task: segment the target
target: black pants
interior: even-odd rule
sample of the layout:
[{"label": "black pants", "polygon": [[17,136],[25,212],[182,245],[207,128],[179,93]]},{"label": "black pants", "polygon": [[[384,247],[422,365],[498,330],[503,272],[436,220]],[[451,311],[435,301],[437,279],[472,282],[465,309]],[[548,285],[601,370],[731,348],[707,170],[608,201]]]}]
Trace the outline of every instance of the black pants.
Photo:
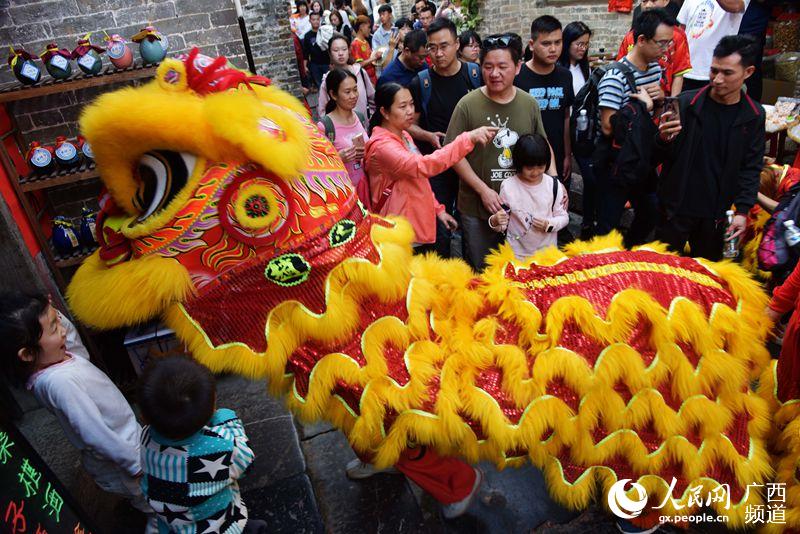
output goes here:
[{"label": "black pants", "polygon": [[597,219],[598,186],[593,167],[593,162],[591,156],[587,157],[576,157],[580,170],[583,182],[582,208],[583,228],[589,229],[593,232],[595,223]]},{"label": "black pants", "polygon": [[268,531],[268,526],[266,522],[262,520],[256,519],[248,519],[248,520],[243,530],[243,534],[266,534]]},{"label": "black pants", "polygon": [[[447,212],[458,219],[456,211],[456,203],[458,194],[459,186],[458,178],[448,173],[430,178],[430,184],[437,201],[444,205]],[[445,258],[451,258],[451,242],[453,234],[437,217],[436,222],[436,235],[435,250],[440,257]]]},{"label": "black pants", "polygon": [[674,251],[683,254],[688,241],[690,248],[690,257],[702,257],[714,261],[720,260],[722,256],[724,234],[727,226],[724,220],[682,216],[673,216],[669,218],[663,214],[656,228],[656,239],[665,243]]},{"label": "black pants", "polygon": [[648,178],[639,184],[623,186],[608,179],[608,169],[595,166],[595,174],[599,187],[599,197],[597,235],[604,235],[618,228],[627,201],[629,200],[634,211],[634,219],[628,232],[625,237],[625,247],[631,247],[645,243],[656,224],[658,214],[656,197],[652,187],[652,179]]},{"label": "black pants", "polygon": [[330,66],[327,64],[320,64],[309,62],[308,65],[311,80],[315,88],[320,88],[325,73],[329,70]]}]

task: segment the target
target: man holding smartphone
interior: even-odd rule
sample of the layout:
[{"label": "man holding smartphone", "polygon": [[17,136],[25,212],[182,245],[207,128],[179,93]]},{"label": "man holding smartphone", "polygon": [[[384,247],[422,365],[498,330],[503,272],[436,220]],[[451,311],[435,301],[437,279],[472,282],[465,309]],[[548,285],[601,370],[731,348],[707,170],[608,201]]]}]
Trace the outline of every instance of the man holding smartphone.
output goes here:
[{"label": "man holding smartphone", "polygon": [[[415,109],[415,123],[408,131],[417,140],[420,151],[424,154],[429,154],[440,148],[455,108],[462,97],[482,84],[479,65],[458,60],[459,41],[455,24],[447,18],[439,17],[431,23],[427,31],[427,49],[433,65],[426,71],[421,71],[410,82],[409,89],[414,99]],[[456,216],[455,207],[460,180],[454,170],[449,169],[444,172],[430,178],[431,187],[437,200],[442,204],[450,215]],[[436,251],[442,257],[449,258],[452,233],[437,219],[437,230]]]},{"label": "man holding smartphone", "polygon": [[645,243],[655,225],[657,217],[653,178],[643,176],[635,183],[620,183],[613,178],[612,169],[616,160],[612,145],[613,129],[612,118],[626,106],[630,98],[636,98],[645,102],[650,112],[653,108],[653,101],[661,101],[665,97],[660,84],[662,71],[658,61],[673,41],[675,21],[663,9],[654,9],[642,13],[634,22],[632,33],[634,45],[625,57],[610,66],[598,85],[598,103],[602,135],[594,154],[594,169],[597,179],[600,196],[597,231],[597,235],[604,235],[618,227],[628,200],[634,208],[634,220],[626,237],[626,245],[631,246]]},{"label": "man holding smartphone", "polygon": [[[764,127],[765,113],[762,107],[742,90],[745,80],[752,75],[757,54],[761,51],[758,42],[752,36],[732,35],[721,39],[714,50],[710,70],[710,85],[697,90],[682,93],[678,98],[680,118],[667,111],[661,118],[655,149],[656,158],[663,163],[658,189],[661,216],[656,228],[656,238],[677,252],[683,252],[688,241],[692,256],[704,257],[715,261],[721,258],[724,241],[738,238],[745,231],[747,214],[756,201],[765,147]],[[724,213],[735,205],[733,224],[727,224]]]}]

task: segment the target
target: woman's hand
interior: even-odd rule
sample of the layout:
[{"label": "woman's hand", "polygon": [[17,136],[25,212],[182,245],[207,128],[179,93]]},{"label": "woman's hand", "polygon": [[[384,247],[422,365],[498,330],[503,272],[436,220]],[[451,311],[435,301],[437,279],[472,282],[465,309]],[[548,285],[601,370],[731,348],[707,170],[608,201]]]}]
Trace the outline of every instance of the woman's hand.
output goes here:
[{"label": "woman's hand", "polygon": [[[485,145],[492,141],[500,128],[494,127],[484,126],[470,131],[469,133],[471,141],[476,145]],[[496,211],[495,209],[490,211]]]},{"label": "woman's hand", "polygon": [[489,222],[490,228],[497,232],[501,233],[506,231],[509,219],[508,212],[503,209],[500,209],[489,218]]},{"label": "woman's hand", "polygon": [[453,231],[458,228],[458,224],[455,218],[451,215],[445,211],[443,211],[437,215],[437,218],[444,224],[445,228],[449,231]]},{"label": "woman's hand", "polygon": [[356,148],[352,145],[339,151],[340,157],[344,163],[352,162],[360,158],[356,158]]}]

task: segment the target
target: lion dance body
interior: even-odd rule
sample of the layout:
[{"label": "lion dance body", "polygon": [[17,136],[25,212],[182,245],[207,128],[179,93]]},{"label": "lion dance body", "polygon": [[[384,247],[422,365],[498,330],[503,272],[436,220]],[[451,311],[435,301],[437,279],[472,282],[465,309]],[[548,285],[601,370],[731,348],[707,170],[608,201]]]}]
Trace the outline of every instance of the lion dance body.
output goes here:
[{"label": "lion dance body", "polygon": [[412,228],[403,220],[378,217],[363,210],[335,149],[316,129],[297,100],[261,80],[194,53],[187,58],[165,60],[152,83],[101,96],[81,117],[81,128],[92,146],[109,197],[103,202],[102,247],[77,272],[67,293],[72,309],[83,322],[98,328],[121,327],[161,316],[197,359],[212,369],[267,379],[273,394],[284,396],[292,412],[305,419],[327,418],[345,433],[355,450],[370,454],[380,466],[393,464],[409,442],[430,445],[443,454],[513,466],[528,461],[544,471],[552,496],[575,510],[603,496],[617,479],[633,479],[645,488],[653,506],[667,500],[660,515],[680,513],[692,499],[690,488],[729,485],[729,504],[720,499],[708,504],[734,527],[744,525],[746,506],[764,504],[763,490],[751,485],[773,480],[775,471],[767,451],[767,438],[778,436],[771,424],[774,401],[752,393],[750,384],[768,369],[766,296],[737,265],[678,257],[655,245],[626,252],[615,236],[548,250],[518,264],[507,246],[491,256],[486,272],[476,276],[463,261],[412,256]]}]

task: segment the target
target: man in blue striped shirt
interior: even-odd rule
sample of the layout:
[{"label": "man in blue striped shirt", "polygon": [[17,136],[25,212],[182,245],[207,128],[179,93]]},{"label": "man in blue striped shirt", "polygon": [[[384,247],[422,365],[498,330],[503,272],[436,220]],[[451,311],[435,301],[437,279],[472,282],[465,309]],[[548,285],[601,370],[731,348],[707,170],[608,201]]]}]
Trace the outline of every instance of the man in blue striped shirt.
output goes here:
[{"label": "man in blue striped shirt", "polygon": [[599,184],[601,201],[598,219],[597,233],[602,236],[617,227],[627,201],[631,202],[635,215],[626,243],[630,245],[642,243],[654,228],[657,215],[654,179],[648,177],[633,185],[616,183],[609,179],[609,170],[615,159],[610,154],[610,139],[613,132],[612,117],[627,104],[631,97],[644,101],[651,113],[654,100],[663,100],[664,94],[659,84],[662,73],[658,60],[671,45],[676,21],[662,8],[645,12],[635,20],[632,28],[634,44],[629,53],[616,64],[611,66],[598,84],[598,96],[599,120],[603,136],[596,151],[595,172]]},{"label": "man in blue striped shirt", "polygon": [[142,376],[139,394],[139,400],[143,415],[149,424],[143,429],[141,451],[144,476],[141,483],[143,493],[157,515],[159,533],[196,534],[210,533],[233,534],[266,532],[266,522],[248,519],[248,511],[241,498],[237,480],[242,477],[254,459],[243,425],[231,409],[215,409],[216,397],[214,377],[207,368],[185,356],[169,356],[160,359],[148,368]]}]

